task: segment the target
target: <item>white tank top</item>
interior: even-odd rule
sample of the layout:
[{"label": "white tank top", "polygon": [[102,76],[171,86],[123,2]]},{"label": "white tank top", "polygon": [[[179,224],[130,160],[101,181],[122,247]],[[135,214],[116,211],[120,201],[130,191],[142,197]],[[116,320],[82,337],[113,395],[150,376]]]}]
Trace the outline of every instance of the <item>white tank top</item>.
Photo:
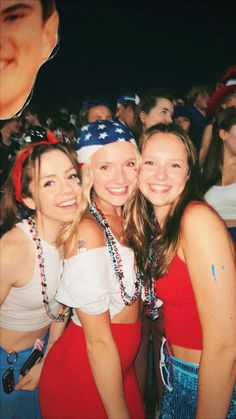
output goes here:
[{"label": "white tank top", "polygon": [[223,220],[232,220],[236,219],[236,183],[231,184],[223,186],[215,185],[210,188],[206,193],[205,196],[206,201],[216,210]]},{"label": "white tank top", "polygon": [[[24,287],[12,287],[6,299],[1,307],[0,316],[1,327],[13,330],[26,331],[34,331],[49,325],[52,321],[46,312],[43,300],[39,264],[37,256],[36,246],[35,249],[35,257],[36,255],[34,271],[31,279]],[[54,298],[62,271],[62,262],[59,256],[58,250],[52,245],[41,239],[44,261],[44,267],[47,284],[47,293],[49,300],[50,309],[55,316],[58,313],[60,306]],[[17,224],[16,226],[22,229],[32,242],[35,244],[32,238],[27,221],[25,220]]]}]

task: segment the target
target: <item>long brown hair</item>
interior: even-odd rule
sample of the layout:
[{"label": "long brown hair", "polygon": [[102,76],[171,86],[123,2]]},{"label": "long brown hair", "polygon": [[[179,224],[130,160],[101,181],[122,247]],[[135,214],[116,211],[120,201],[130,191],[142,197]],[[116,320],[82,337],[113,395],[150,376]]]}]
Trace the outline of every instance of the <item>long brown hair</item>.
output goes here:
[{"label": "long brown hair", "polygon": [[125,236],[131,248],[133,248],[135,253],[137,263],[139,268],[144,275],[144,282],[149,281],[151,277],[157,278],[163,276],[166,272],[176,252],[179,240],[180,224],[183,213],[188,203],[194,200],[203,201],[203,197],[198,186],[198,168],[196,151],[194,146],[187,134],[178,125],[172,124],[167,125],[163,124],[157,124],[147,130],[144,136],[144,141],[147,142],[155,134],[160,132],[173,134],[180,138],[186,148],[188,159],[189,173],[189,177],[186,183],[185,188],[178,200],[172,207],[162,230],[155,218],[152,206],[143,195],[140,191],[132,197],[126,208]]}]

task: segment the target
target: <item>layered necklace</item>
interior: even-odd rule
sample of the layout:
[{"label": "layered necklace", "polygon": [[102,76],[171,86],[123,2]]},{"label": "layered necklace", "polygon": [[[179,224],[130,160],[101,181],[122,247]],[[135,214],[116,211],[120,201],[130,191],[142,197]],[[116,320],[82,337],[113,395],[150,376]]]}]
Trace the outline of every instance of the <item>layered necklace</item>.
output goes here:
[{"label": "layered necklace", "polygon": [[40,275],[42,291],[41,290],[44,306],[48,317],[54,321],[59,322],[63,322],[69,314],[70,310],[66,305],[62,305],[61,309],[57,316],[54,315],[50,307],[49,303],[49,299],[47,293],[47,282],[45,272],[45,264],[41,240],[37,232],[34,217],[28,217],[26,221],[27,221],[31,235],[36,247],[39,266]]},{"label": "layered necklace", "polygon": [[117,247],[116,241],[106,220],[104,215],[97,205],[94,199],[93,199],[91,204],[89,208],[91,214],[102,228],[112,262],[114,272],[119,284],[122,299],[125,305],[129,306],[136,300],[138,299],[141,293],[141,274],[137,271],[136,278],[134,284],[134,292],[132,296],[127,293],[126,288],[124,284],[124,275],[122,265],[122,260]]}]

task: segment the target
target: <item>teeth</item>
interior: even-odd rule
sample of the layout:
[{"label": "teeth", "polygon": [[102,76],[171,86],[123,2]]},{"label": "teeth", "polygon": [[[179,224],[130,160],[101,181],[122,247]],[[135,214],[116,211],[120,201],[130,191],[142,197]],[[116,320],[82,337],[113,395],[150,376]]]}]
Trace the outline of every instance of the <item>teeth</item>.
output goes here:
[{"label": "teeth", "polygon": [[76,200],[74,199],[72,200],[63,202],[63,203],[58,204],[58,206],[63,207],[72,205],[76,203]]},{"label": "teeth", "polygon": [[126,191],[126,187],[121,187],[119,188],[109,188],[110,191],[115,192],[122,192]]},{"label": "teeth", "polygon": [[150,187],[152,190],[157,191],[165,191],[169,189],[169,187],[167,186],[152,184],[151,183]]}]

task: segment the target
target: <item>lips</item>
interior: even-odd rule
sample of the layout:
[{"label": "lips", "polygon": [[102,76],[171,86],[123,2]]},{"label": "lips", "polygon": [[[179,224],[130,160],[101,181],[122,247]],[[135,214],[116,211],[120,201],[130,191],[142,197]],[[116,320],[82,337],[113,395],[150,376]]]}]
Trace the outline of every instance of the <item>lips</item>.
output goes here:
[{"label": "lips", "polygon": [[153,184],[149,184],[149,187],[152,192],[157,193],[164,193],[169,191],[170,190],[170,186],[166,185]]},{"label": "lips", "polygon": [[128,187],[126,186],[122,187],[119,187],[107,188],[108,192],[113,195],[117,196],[121,196],[127,194],[128,190]]},{"label": "lips", "polygon": [[57,204],[57,207],[60,207],[65,208],[73,206],[77,204],[77,200],[75,199],[71,199],[71,200],[60,202],[62,203]]}]

